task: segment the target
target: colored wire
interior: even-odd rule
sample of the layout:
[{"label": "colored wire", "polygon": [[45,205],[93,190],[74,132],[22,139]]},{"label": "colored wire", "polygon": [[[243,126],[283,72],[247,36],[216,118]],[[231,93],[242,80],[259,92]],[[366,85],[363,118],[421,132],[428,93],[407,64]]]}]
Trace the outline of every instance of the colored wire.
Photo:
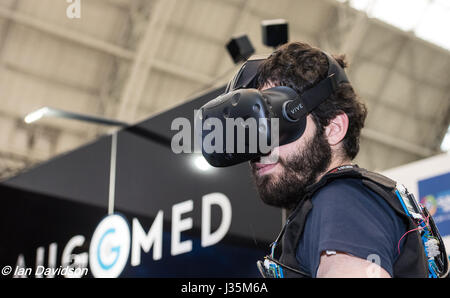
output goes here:
[{"label": "colored wire", "polygon": [[426,226],[420,226],[414,229],[412,229],[403,234],[399,241],[398,242],[397,248],[398,250],[398,254],[400,254],[400,245],[401,241],[405,236],[411,232],[421,230],[425,228],[428,225],[429,217],[428,215],[427,218],[424,220],[426,221],[422,220],[421,221],[420,225],[422,223]]}]

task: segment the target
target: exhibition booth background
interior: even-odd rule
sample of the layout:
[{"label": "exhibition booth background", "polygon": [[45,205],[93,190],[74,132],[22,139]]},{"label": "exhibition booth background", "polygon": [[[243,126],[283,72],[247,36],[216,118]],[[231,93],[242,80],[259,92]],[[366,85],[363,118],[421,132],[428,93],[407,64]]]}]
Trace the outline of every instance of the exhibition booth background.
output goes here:
[{"label": "exhibition booth background", "polygon": [[[124,254],[129,255],[122,267],[111,276],[130,277],[138,276],[153,277],[258,277],[256,262],[267,253],[282,224],[281,210],[263,205],[258,197],[252,182],[249,168],[247,164],[221,169],[214,168],[200,169],[194,164],[199,154],[174,154],[170,147],[153,137],[155,133],[164,138],[170,139],[176,132],[171,130],[172,120],[178,117],[193,119],[195,109],[224,91],[222,87],[128,128],[120,130],[116,135],[115,186],[111,186],[111,154],[113,135],[105,136],[92,143],[48,161],[1,184],[4,214],[0,226],[4,241],[0,248],[0,265],[20,266],[25,268],[71,266],[90,268],[88,276],[109,276],[93,272],[91,263],[97,262],[98,258],[90,242],[99,223],[113,213],[122,215],[129,224],[129,243],[119,243],[123,240],[111,238],[112,246],[105,253],[105,263],[117,265]],[[228,228],[224,222],[224,205],[210,203],[204,208],[205,200],[212,194],[229,201],[232,211],[225,214],[232,219]],[[220,228],[224,234],[218,243],[202,245],[202,231],[206,228],[211,235]],[[162,236],[162,251],[160,257],[154,250]],[[179,239],[172,238],[174,231],[178,234]],[[163,223],[162,231],[158,230],[161,219]],[[150,242],[151,227],[154,233]],[[174,212],[178,221],[174,224]],[[141,240],[133,239],[139,235]]]},{"label": "exhibition booth background", "polygon": [[[269,245],[275,238],[282,224],[282,210],[263,205],[252,182],[248,165],[243,164],[227,168],[198,167],[199,154],[175,154],[168,143],[176,132],[171,129],[172,120],[183,116],[193,122],[194,110],[224,91],[221,87],[174,108],[68,153],[54,158],[4,182],[0,186],[4,214],[0,226],[3,239],[0,249],[0,265],[35,269],[39,266],[47,268],[70,266],[89,269],[87,276],[134,277],[259,277],[255,262],[269,252]],[[386,175],[404,184],[431,212],[449,248],[450,229],[450,154],[443,154],[382,172]],[[105,220],[116,215],[122,216],[127,224],[127,235],[104,246],[104,259],[111,267],[102,271],[94,268],[99,259],[101,242],[92,244],[96,232]],[[206,244],[204,235],[211,235],[222,229],[221,238]],[[230,203],[230,213],[217,203],[217,194]],[[212,195],[215,199],[205,207],[205,203]],[[224,228],[225,215],[231,220]],[[112,164],[112,152],[116,158]],[[111,169],[115,177],[111,180]]]}]

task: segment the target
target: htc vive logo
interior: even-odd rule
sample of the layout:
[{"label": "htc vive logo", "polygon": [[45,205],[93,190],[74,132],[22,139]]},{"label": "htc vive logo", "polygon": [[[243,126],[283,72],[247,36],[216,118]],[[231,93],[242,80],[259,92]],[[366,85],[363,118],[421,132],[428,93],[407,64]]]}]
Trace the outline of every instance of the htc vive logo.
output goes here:
[{"label": "htc vive logo", "polygon": [[305,107],[300,103],[300,104],[297,105],[297,106],[290,110],[292,114],[293,114],[299,111]]}]

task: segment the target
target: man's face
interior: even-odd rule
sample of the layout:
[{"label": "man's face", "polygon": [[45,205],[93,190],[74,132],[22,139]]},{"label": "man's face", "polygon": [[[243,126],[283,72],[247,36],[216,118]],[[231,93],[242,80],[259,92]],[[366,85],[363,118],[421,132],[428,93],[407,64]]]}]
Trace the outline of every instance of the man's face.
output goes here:
[{"label": "man's face", "polygon": [[[282,207],[289,209],[293,209],[302,198],[308,185],[313,184],[319,175],[323,173],[328,167],[331,161],[331,149],[329,144],[325,137],[317,128],[311,116],[307,115],[307,125],[304,134],[297,141],[275,148],[269,155],[250,162],[253,177],[261,198],[265,203],[273,206]],[[278,153],[278,158],[274,157]]]}]

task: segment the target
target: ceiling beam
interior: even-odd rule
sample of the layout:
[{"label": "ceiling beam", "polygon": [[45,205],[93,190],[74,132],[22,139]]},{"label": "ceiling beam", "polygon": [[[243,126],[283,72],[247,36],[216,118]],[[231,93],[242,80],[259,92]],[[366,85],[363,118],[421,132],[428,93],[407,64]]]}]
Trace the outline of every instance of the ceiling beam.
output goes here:
[{"label": "ceiling beam", "polygon": [[119,110],[117,114],[117,119],[129,122],[133,122],[138,119],[135,119],[150,72],[155,60],[156,53],[164,35],[165,28],[175,7],[176,0],[159,0],[153,7],[145,30],[140,40],[136,55],[135,54],[129,76],[123,90],[119,105]]},{"label": "ceiling beam", "polygon": [[67,29],[57,24],[52,24],[38,19],[17,11],[14,11],[0,7],[0,17],[7,19],[12,20],[16,23],[60,38],[74,42],[99,51],[125,59],[129,60],[133,59],[134,54],[133,52],[112,44],[73,30]]},{"label": "ceiling beam", "polygon": [[[26,14],[1,7],[0,8],[0,18],[11,20],[16,23],[61,39],[69,41],[86,47],[106,54],[114,56],[128,62],[135,60],[135,52],[105,41],[87,35],[70,29],[65,28],[57,24],[54,24],[34,18]],[[202,84],[206,84],[210,81],[210,77],[207,75],[185,69],[181,71],[178,66],[170,63],[155,59],[153,62],[153,67],[158,70],[164,72],[169,73],[187,80],[195,81]]]}]

